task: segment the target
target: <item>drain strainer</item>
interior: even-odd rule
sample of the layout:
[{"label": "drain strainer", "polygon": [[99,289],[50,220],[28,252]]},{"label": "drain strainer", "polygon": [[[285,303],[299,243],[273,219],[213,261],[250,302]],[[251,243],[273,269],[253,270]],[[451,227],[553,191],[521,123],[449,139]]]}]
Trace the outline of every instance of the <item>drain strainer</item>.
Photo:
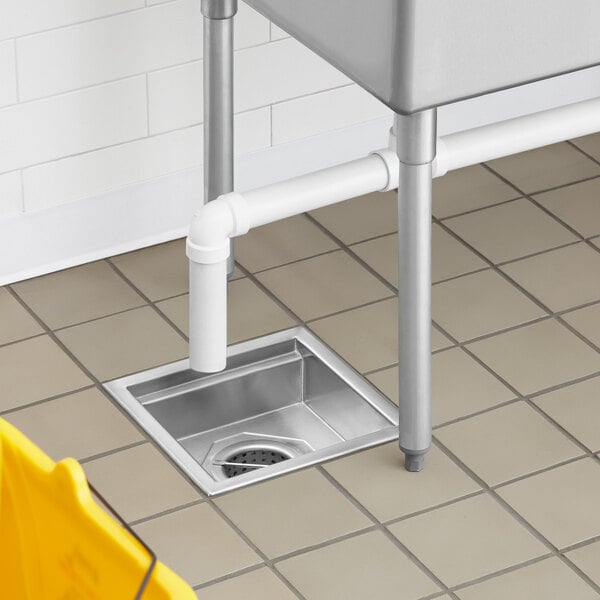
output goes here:
[{"label": "drain strainer", "polygon": [[290,456],[279,451],[266,448],[254,448],[240,451],[228,457],[222,464],[222,468],[224,473],[227,478],[231,478],[253,470],[269,466],[288,460]]}]

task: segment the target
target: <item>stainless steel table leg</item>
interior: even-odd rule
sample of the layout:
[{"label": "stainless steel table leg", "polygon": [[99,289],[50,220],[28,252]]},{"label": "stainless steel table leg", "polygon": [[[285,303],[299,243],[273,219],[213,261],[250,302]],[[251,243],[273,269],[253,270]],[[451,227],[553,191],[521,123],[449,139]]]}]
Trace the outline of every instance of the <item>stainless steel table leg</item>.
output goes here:
[{"label": "stainless steel table leg", "polygon": [[411,115],[396,115],[395,124],[400,170],[398,195],[399,241],[399,441],[401,450],[405,453],[405,468],[410,471],[420,471],[424,465],[424,458],[431,445],[431,214],[432,188],[432,162],[435,156],[436,122],[436,110],[432,109]]},{"label": "stainless steel table leg", "polygon": [[[233,146],[234,142],[233,107],[233,18],[237,11],[237,0],[202,0],[202,11],[204,18],[204,201],[208,202],[215,199],[221,195],[233,191],[234,181],[234,161]],[[232,273],[234,266],[233,248],[228,263],[228,273]]]}]

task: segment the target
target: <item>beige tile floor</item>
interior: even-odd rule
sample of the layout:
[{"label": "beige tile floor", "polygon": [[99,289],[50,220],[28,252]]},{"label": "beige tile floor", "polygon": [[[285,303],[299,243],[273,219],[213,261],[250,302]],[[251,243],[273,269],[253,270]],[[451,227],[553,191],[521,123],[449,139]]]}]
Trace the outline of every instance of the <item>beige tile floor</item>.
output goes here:
[{"label": "beige tile floor", "polygon": [[[600,211],[600,134],[454,172],[434,183],[433,381],[435,441],[423,474],[405,473],[395,444],[387,444],[210,500],[194,487],[113,404],[102,391],[101,382],[186,357],[188,286],[184,244],[181,240],[0,288],[0,415],[16,425],[56,459],[69,455],[81,460],[91,480],[146,541],[207,600],[366,600],[498,600],[589,600],[600,595]],[[304,322],[394,401],[398,401],[396,353],[396,199],[392,192],[354,200],[253,231],[237,243],[237,268],[230,289],[229,341],[247,339]]]}]

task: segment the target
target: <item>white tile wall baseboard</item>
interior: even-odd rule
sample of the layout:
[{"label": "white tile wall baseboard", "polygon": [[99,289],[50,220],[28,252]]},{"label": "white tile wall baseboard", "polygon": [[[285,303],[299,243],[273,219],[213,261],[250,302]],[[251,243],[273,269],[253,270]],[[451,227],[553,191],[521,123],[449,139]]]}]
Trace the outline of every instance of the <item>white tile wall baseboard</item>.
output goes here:
[{"label": "white tile wall baseboard", "polygon": [[[201,168],[194,168],[90,198],[0,220],[0,238],[3,242],[0,257],[0,286],[180,237],[186,235],[192,213],[202,202],[201,193],[203,186]],[[240,156],[236,162],[237,187],[242,191],[320,169],[363,156],[372,150],[385,145],[390,124],[388,117],[325,134],[261,150]]]}]

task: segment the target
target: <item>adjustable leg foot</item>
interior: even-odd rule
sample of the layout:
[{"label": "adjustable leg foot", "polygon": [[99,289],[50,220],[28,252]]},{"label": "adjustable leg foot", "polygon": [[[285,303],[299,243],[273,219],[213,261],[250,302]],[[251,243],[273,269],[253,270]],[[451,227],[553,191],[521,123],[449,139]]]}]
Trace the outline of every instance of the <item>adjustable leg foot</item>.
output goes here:
[{"label": "adjustable leg foot", "polygon": [[405,469],[410,472],[419,472],[424,469],[425,461],[425,452],[417,454],[409,453],[405,453]]}]

